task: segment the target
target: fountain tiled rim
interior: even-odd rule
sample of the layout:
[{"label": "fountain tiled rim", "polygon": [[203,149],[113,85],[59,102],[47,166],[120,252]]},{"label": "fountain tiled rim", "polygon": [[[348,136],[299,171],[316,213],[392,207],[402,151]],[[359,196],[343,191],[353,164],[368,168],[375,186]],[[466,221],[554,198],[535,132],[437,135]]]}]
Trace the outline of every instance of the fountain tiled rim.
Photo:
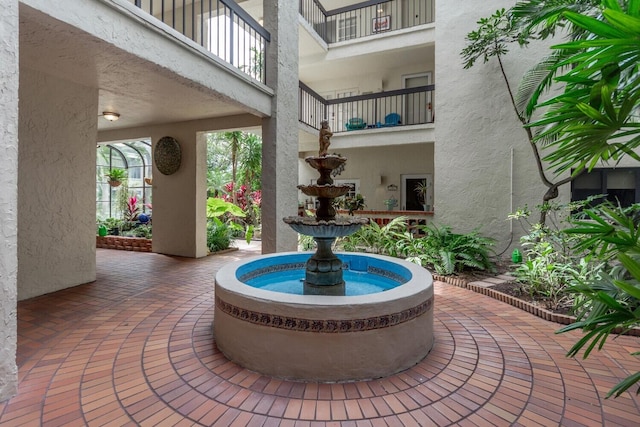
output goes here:
[{"label": "fountain tiled rim", "polygon": [[358,319],[333,319],[327,320],[298,318],[254,311],[236,306],[226,302],[216,295],[215,304],[220,310],[230,316],[240,320],[259,325],[288,330],[317,333],[340,333],[359,332],[387,328],[415,319],[432,309],[434,297],[428,299],[415,306],[402,311],[390,314]]}]

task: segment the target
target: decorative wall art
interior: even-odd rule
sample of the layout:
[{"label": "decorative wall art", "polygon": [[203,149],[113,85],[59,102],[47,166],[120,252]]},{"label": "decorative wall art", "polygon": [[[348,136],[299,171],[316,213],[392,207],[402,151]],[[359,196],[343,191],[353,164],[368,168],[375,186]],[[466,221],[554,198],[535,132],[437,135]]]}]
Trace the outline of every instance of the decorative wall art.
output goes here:
[{"label": "decorative wall art", "polygon": [[181,162],[181,149],[178,141],[174,138],[166,135],[159,140],[154,149],[154,161],[157,168],[163,175],[170,175],[174,173],[179,169]]}]

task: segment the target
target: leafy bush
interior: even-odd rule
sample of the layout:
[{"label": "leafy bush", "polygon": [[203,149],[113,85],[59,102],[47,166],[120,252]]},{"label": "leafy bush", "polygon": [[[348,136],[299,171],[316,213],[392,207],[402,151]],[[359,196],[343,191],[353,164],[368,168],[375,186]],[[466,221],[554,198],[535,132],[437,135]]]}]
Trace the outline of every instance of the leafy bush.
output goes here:
[{"label": "leafy bush", "polygon": [[406,217],[401,216],[393,219],[388,224],[381,226],[373,221],[359,229],[357,232],[340,240],[339,246],[346,251],[351,251],[368,252],[386,254],[396,257],[398,253],[396,249],[397,242],[402,239],[407,231]]},{"label": "leafy bush", "polygon": [[416,236],[408,230],[406,217],[397,217],[386,225],[381,227],[375,221],[363,227],[357,232],[341,241],[342,249],[349,251],[366,251],[385,254],[392,256],[405,258],[409,261],[434,269],[439,275],[448,275],[468,269],[487,270],[493,271],[494,265],[490,258],[492,252],[493,240],[482,236],[476,231],[466,234],[458,234],[452,233],[450,227],[443,227],[439,228],[434,225],[428,225],[419,227],[425,236]]},{"label": "leafy bush", "polygon": [[549,309],[573,308],[575,296],[570,287],[581,280],[588,280],[597,276],[602,267],[601,263],[596,260],[587,260],[585,251],[576,249],[583,236],[575,234],[567,234],[565,231],[575,219],[583,215],[581,210],[600,196],[594,196],[582,201],[563,204],[548,202],[536,208],[545,213],[548,219],[546,225],[527,221],[531,211],[526,207],[508,216],[510,220],[518,220],[525,230],[524,224],[528,225],[528,233],[521,238],[524,253],[523,262],[514,271],[517,281],[522,284],[522,288],[531,298],[542,303]]},{"label": "leafy bush", "polygon": [[415,237],[409,236],[409,240],[403,249],[404,254],[408,260],[434,269],[437,274],[444,275],[449,275],[469,269],[494,271],[495,267],[490,258],[493,253],[494,240],[480,235],[477,229],[467,234],[452,233],[450,227],[444,226],[439,228],[434,225],[420,226],[420,230],[426,235],[422,237]]},{"label": "leafy bush", "polygon": [[231,230],[228,225],[220,221],[209,220],[207,224],[207,246],[210,252],[214,252],[226,249],[230,247],[231,239]]}]

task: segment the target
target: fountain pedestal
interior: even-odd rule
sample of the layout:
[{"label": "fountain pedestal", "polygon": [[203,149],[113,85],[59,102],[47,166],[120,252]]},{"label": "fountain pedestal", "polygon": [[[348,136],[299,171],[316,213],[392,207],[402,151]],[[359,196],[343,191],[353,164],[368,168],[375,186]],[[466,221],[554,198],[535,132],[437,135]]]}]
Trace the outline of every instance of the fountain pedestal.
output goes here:
[{"label": "fountain pedestal", "polygon": [[342,269],[343,265],[342,261],[332,252],[331,247],[336,238],[332,237],[328,238],[316,237],[314,239],[317,244],[317,251],[306,263],[305,281],[303,291],[304,295],[345,295],[345,283],[343,279],[343,273]]}]

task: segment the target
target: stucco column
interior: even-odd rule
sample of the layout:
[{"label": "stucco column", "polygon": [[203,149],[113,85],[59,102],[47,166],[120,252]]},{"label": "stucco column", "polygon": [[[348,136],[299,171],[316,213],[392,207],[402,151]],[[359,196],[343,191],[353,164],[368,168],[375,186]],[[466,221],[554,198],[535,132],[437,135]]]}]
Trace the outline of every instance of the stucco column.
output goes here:
[{"label": "stucco column", "polygon": [[21,300],[96,280],[96,226],[95,221],[96,203],[95,199],[96,149],[98,90],[55,77],[38,71],[22,68],[20,72],[19,121],[19,141],[18,206],[18,298]]},{"label": "stucco column", "polygon": [[267,253],[295,250],[297,243],[297,234],[281,220],[285,216],[297,215],[298,191],[296,187],[298,179],[298,21],[298,3],[288,0],[264,2],[264,16],[265,28],[271,33],[271,40],[267,49],[265,60],[267,83],[275,92],[272,104],[273,115],[263,120],[262,209],[262,252]]},{"label": "stucco column", "polygon": [[159,171],[157,161],[153,161],[153,252],[179,256],[199,258],[207,255],[206,238],[206,142],[204,134],[198,132],[191,126],[183,124],[174,124],[154,127],[151,132],[154,154],[160,139],[166,136],[172,137],[180,144],[181,160],[179,169],[173,174],[165,175]]},{"label": "stucco column", "polygon": [[18,166],[18,98],[19,76],[18,47],[18,0],[0,0],[0,41],[0,113],[0,238],[3,242],[0,246],[0,401],[6,400],[17,393],[17,370],[16,363],[17,329],[16,309],[17,293],[17,188]]}]

